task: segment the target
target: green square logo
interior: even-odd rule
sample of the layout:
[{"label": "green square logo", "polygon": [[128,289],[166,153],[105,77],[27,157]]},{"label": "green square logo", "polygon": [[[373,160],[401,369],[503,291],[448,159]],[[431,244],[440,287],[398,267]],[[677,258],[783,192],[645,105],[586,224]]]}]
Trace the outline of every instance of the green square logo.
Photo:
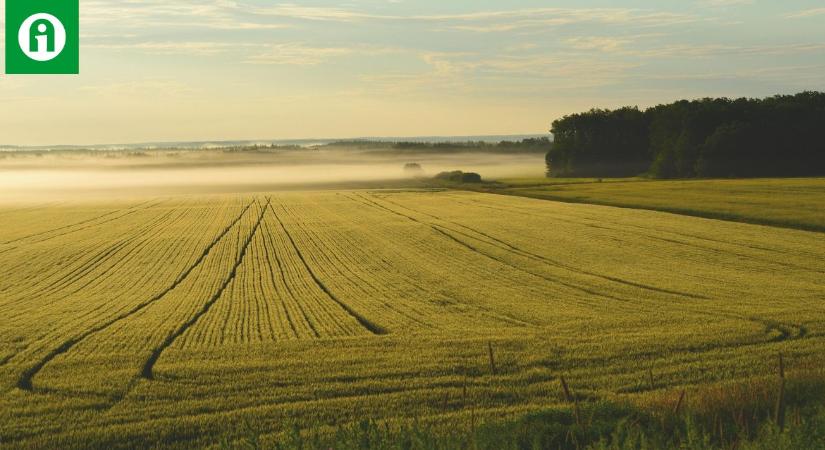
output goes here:
[{"label": "green square logo", "polygon": [[5,44],[6,74],[79,74],[79,0],[6,0]]}]

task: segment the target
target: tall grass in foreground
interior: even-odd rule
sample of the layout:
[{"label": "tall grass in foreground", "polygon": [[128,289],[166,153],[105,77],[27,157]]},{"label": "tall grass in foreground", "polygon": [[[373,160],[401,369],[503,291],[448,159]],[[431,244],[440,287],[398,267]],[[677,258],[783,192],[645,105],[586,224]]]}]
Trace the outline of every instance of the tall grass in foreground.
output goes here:
[{"label": "tall grass in foreground", "polygon": [[562,377],[560,387],[569,404],[557,408],[528,414],[512,420],[475,425],[469,418],[465,427],[451,430],[417,421],[396,425],[368,420],[329,431],[311,427],[303,430],[296,426],[289,431],[272,436],[262,436],[249,426],[245,431],[246,437],[237,441],[224,440],[219,448],[244,449],[270,448],[280,450],[305,450],[309,449],[414,450],[444,449],[451,450],[528,450],[536,449],[609,450],[683,449],[688,450],[778,450],[825,449],[825,378],[820,374],[798,374],[787,378],[783,374],[775,377],[700,387],[687,391],[651,393],[647,395],[580,402]]}]

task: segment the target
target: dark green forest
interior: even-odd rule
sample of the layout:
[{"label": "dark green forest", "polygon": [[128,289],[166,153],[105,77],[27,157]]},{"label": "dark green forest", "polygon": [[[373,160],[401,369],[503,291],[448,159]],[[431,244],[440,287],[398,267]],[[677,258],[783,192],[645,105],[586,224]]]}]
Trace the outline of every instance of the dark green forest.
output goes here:
[{"label": "dark green forest", "polygon": [[555,144],[547,154],[548,174],[553,177],[625,177],[645,174],[660,178],[792,176],[825,176],[825,92],[805,92],[794,95],[780,95],[762,99],[707,98],[693,101],[683,100],[642,110],[637,107],[626,107],[614,110],[598,109],[566,116],[552,123]]}]

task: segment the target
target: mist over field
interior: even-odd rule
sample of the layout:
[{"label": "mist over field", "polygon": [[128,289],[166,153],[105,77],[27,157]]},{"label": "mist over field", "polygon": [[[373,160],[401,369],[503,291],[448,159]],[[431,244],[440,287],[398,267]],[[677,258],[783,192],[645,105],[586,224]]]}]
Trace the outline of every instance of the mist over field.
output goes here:
[{"label": "mist over field", "polygon": [[[93,152],[17,153],[4,155],[0,160],[0,201],[9,202],[55,200],[72,197],[177,193],[220,193],[249,192],[284,189],[323,188],[348,183],[391,181],[433,176],[442,171],[460,170],[480,173],[485,178],[521,176],[543,176],[544,156],[538,153],[510,154],[475,152],[447,153],[411,153],[376,150],[365,151],[351,148],[337,149],[316,148],[273,151],[188,150],[179,151],[107,152],[97,155]],[[412,173],[403,170],[407,163],[421,164],[422,172]]]}]

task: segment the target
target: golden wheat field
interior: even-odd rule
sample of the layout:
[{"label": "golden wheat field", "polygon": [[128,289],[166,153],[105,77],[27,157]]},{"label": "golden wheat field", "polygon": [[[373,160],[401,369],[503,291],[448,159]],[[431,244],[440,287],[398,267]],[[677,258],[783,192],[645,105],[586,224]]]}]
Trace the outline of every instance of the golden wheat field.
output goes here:
[{"label": "golden wheat field", "polygon": [[399,190],[158,197],[137,200],[11,205],[0,208],[0,447],[188,447],[213,444],[249,424],[274,434],[294,424],[332,427],[368,417],[380,420],[420,420],[455,425],[557,405],[558,378],[563,373],[581,394],[593,397],[643,396],[684,386],[751,377],[771,371],[774,355],[782,351],[791,367],[814,367],[825,359],[825,238],[817,233],[635,210],[456,191]]}]

